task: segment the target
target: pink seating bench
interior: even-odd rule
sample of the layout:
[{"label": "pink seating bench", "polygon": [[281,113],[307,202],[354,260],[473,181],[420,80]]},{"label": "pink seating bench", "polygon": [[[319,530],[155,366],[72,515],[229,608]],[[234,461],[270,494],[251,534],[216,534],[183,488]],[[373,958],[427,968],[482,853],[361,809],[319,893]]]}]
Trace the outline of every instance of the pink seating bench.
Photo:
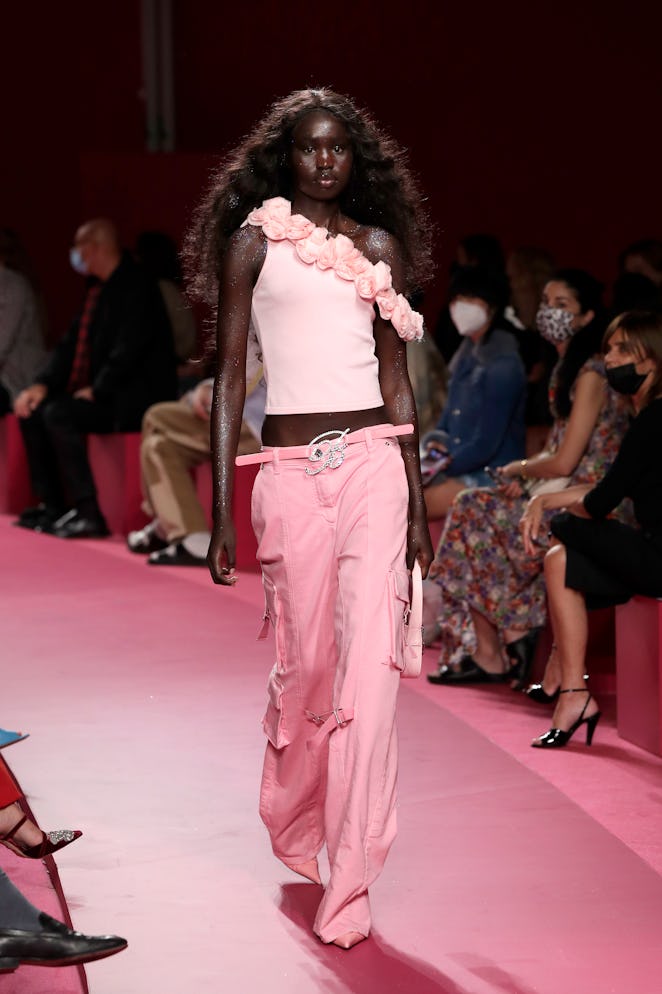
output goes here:
[{"label": "pink seating bench", "polygon": [[617,692],[617,730],[621,737],[657,755],[662,755],[662,600],[636,596],[627,603],[616,608],[616,670]]},{"label": "pink seating bench", "polygon": [[18,514],[26,507],[37,503],[32,492],[29,477],[27,460],[18,421],[14,415],[0,416],[0,513]]},{"label": "pink seating bench", "polygon": [[[148,520],[141,509],[140,464],[140,432],[89,436],[88,448],[90,463],[96,484],[100,506],[112,532],[126,535],[129,531],[143,526]],[[234,516],[237,533],[237,569],[258,570],[256,559],[257,547],[250,520],[250,503],[252,488],[258,466],[237,467],[235,473]],[[195,469],[194,474],[198,495],[211,526],[212,484],[210,463],[205,463]]]},{"label": "pink seating bench", "polygon": [[[131,530],[142,527],[148,520],[141,509],[140,466],[139,458],[140,432],[90,435],[88,439],[88,453],[102,511],[113,533],[125,535]],[[26,456],[17,420],[12,414],[0,419],[0,513],[17,514],[26,507],[36,503],[36,499],[31,490]],[[253,483],[259,466],[237,467],[235,475],[234,512],[237,533],[237,569],[257,570],[256,553],[257,547],[250,520],[250,501]],[[212,498],[211,468],[208,463],[197,468],[194,473],[198,494],[210,522]]]}]

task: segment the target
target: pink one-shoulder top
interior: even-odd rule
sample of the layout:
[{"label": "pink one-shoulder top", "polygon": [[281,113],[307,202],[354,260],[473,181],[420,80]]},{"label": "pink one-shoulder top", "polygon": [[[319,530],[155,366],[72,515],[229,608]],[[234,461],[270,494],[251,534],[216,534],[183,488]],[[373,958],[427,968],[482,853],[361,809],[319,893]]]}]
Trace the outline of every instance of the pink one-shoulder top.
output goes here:
[{"label": "pink one-shoulder top", "polygon": [[253,291],[250,334],[256,338],[262,358],[267,389],[266,414],[286,414],[369,409],[382,405],[373,327],[376,306],[383,318],[390,321],[403,340],[421,339],[424,321],[392,287],[390,269],[383,261],[373,265],[345,235],[330,237],[327,231],[300,215],[292,215],[290,202],[276,197],[250,213],[245,223],[261,227],[268,240],[267,255]]}]

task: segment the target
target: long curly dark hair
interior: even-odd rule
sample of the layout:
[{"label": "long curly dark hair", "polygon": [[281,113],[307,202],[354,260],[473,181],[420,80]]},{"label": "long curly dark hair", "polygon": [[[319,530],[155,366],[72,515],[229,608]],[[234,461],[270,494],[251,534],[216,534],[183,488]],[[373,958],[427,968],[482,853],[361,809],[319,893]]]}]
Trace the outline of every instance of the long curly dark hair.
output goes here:
[{"label": "long curly dark hair", "polygon": [[357,108],[351,99],[325,88],[299,90],[276,102],[254,129],[228,156],[213,175],[209,187],[194,213],[192,225],[185,238],[182,256],[190,295],[194,298],[216,305],[219,265],[229,238],[243,222],[250,211],[267,199],[279,196],[290,199],[294,193],[290,163],[293,129],[307,113],[321,108],[334,116],[346,127],[352,143],[353,165],[350,181],[339,201],[341,211],[358,223],[381,227],[397,238],[403,251],[407,294],[419,289],[432,276],[431,229],[416,182],[406,165],[404,152],[380,130],[367,112]]},{"label": "long curly dark hair", "polygon": [[558,365],[556,398],[555,402],[556,416],[568,418],[572,409],[571,391],[580,369],[589,358],[601,352],[603,336],[606,322],[602,300],[603,286],[596,278],[584,270],[573,268],[558,269],[551,277],[549,281],[558,281],[566,284],[578,300],[582,315],[593,310],[594,316],[591,322],[578,331],[571,339],[564,356]]}]

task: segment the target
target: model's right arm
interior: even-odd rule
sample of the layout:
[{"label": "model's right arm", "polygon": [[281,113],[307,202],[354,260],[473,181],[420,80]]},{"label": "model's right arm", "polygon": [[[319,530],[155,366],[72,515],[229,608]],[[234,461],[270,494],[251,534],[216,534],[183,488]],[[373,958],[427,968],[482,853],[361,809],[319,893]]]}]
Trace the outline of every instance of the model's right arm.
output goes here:
[{"label": "model's right arm", "polygon": [[240,432],[246,389],[245,370],[248,332],[250,320],[252,292],[266,255],[266,241],[260,230],[247,226],[234,233],[223,256],[219,274],[219,295],[217,329],[217,363],[211,419],[213,498],[213,531],[208,557],[208,564],[214,582],[229,585],[235,583],[236,535],[232,518],[232,500],[234,477],[234,463]]}]

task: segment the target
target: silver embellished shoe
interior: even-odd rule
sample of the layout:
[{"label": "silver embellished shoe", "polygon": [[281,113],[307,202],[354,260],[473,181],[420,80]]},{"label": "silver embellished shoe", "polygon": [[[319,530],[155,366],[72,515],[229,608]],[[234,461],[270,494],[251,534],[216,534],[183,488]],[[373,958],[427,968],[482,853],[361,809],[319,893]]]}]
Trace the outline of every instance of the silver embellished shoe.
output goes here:
[{"label": "silver embellished shoe", "polygon": [[32,859],[41,859],[56,852],[81,837],[82,832],[78,830],[56,830],[48,833],[42,832],[42,841],[38,844],[31,846],[26,846],[15,838],[15,834],[27,820],[27,816],[23,815],[10,831],[0,838],[0,843],[19,856]]}]

